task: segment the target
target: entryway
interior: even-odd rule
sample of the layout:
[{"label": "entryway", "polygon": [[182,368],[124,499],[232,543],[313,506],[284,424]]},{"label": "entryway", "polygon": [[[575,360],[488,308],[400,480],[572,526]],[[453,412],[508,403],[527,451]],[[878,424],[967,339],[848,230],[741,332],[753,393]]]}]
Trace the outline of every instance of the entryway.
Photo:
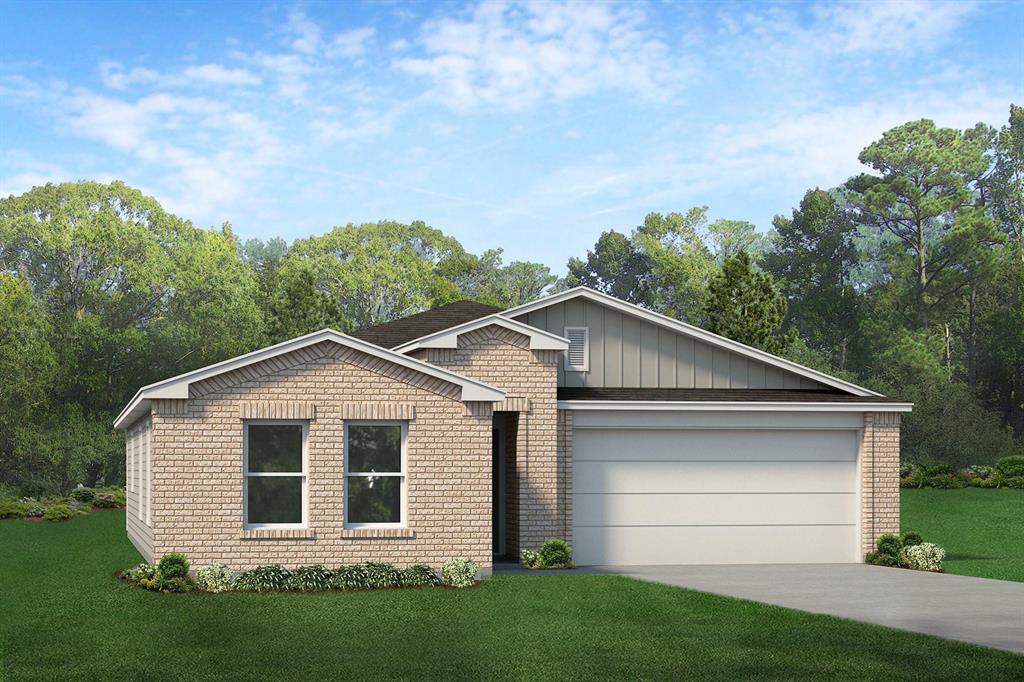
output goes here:
[{"label": "entryway", "polygon": [[518,553],[518,479],[516,473],[516,443],[518,428],[518,412],[494,412],[492,424],[492,539],[493,555],[495,560],[502,560],[510,557],[515,558]]}]

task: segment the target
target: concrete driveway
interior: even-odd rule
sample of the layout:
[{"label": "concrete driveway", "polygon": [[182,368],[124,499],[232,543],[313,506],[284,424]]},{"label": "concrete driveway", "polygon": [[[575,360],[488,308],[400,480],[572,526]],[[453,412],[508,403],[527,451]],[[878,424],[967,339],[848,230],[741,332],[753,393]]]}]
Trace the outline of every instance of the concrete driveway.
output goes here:
[{"label": "concrete driveway", "polygon": [[617,574],[681,587],[927,634],[1020,653],[1024,653],[1024,583],[1020,583],[855,564],[828,564],[824,565],[759,565],[588,567],[587,572]]}]

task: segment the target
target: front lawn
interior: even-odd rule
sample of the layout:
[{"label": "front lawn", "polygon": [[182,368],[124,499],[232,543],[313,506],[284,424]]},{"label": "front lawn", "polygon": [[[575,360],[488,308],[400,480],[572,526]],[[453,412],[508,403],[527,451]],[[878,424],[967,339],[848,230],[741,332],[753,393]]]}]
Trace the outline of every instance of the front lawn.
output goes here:
[{"label": "front lawn", "polygon": [[941,545],[948,551],[945,567],[947,573],[1024,582],[1024,490],[968,488],[947,490],[903,488],[901,492],[901,525],[904,532],[912,530],[921,533],[927,541]]},{"label": "front lawn", "polygon": [[102,512],[64,523],[0,522],[0,679],[141,679],[292,678],[296,679],[457,677],[485,679],[618,678],[704,678],[709,679],[827,677],[833,679],[1020,679],[1024,657],[883,628],[609,576],[545,574],[495,578],[472,590],[434,589],[350,593],[179,595],[151,593],[114,580],[111,572],[140,560],[124,535],[124,512]]}]

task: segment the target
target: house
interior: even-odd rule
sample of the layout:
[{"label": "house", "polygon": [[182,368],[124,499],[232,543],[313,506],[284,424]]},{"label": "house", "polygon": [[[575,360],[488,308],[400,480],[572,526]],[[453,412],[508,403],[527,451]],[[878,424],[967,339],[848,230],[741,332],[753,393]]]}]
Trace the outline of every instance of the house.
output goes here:
[{"label": "house", "polygon": [[219,561],[239,570],[263,563],[334,565],[372,560],[439,565],[452,556],[472,557],[487,572],[495,557],[512,557],[555,536],[571,541],[578,565],[722,563],[859,562],[879,534],[899,531],[899,416],[912,406],[587,288],[575,288],[505,311],[470,302],[457,303],[347,335],[326,329],[141,388],[117,419],[115,427],[127,431],[128,536],[147,560],[175,550],[186,553],[196,566]]}]

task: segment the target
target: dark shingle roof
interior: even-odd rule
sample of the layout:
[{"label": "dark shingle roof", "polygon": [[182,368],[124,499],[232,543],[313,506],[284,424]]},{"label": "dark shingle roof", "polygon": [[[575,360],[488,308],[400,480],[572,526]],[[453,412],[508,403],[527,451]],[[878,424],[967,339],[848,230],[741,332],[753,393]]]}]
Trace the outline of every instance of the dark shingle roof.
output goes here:
[{"label": "dark shingle roof", "polygon": [[467,300],[463,300],[389,322],[353,331],[352,336],[385,348],[391,349],[423,336],[431,334],[502,311],[500,308]]},{"label": "dark shingle roof", "polygon": [[837,391],[806,390],[744,389],[685,389],[629,388],[601,388],[559,387],[557,391],[558,400],[605,401],[669,401],[692,402],[791,402],[878,403],[901,402],[896,399],[878,396],[859,396]]}]

